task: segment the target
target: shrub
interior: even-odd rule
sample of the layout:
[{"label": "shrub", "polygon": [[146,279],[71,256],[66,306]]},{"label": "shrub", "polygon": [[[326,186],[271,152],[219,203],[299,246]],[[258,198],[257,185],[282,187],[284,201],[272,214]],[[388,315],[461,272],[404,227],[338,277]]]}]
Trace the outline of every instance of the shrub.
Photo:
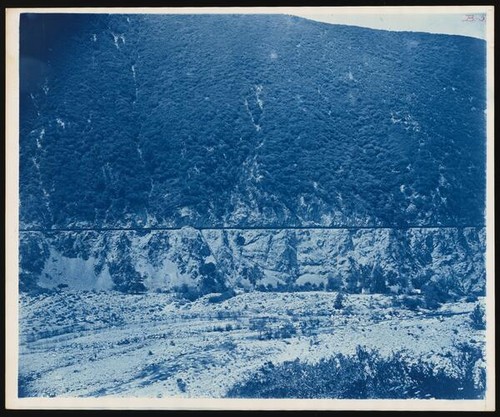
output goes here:
[{"label": "shrub", "polygon": [[181,378],[177,378],[176,382],[178,387],[181,392],[185,393],[186,391],[187,385],[185,381]]},{"label": "shrub", "polygon": [[135,294],[139,294],[145,292],[146,288],[143,283],[144,278],[132,265],[129,259],[122,262],[114,262],[109,264],[109,271],[113,281],[114,287],[117,290],[124,293]]},{"label": "shrub", "polygon": [[233,340],[229,339],[231,340],[225,340],[220,346],[220,348],[227,352],[231,352],[237,349],[237,343]]},{"label": "shrub", "polygon": [[477,295],[473,294],[471,294],[466,297],[465,301],[469,303],[474,303],[478,301],[478,299]]},{"label": "shrub", "polygon": [[401,302],[402,306],[414,311],[423,306],[424,305],[424,301],[420,297],[414,296],[406,296],[406,295],[401,298]]},{"label": "shrub", "polygon": [[400,297],[396,296],[391,296],[391,306],[394,307],[398,308],[402,306],[402,299]]},{"label": "shrub", "polygon": [[256,330],[260,333],[258,337],[260,340],[283,339],[290,338],[296,335],[297,331],[295,327],[292,322],[288,321],[282,324],[278,325],[272,322],[277,321],[267,317],[259,317],[251,320],[250,323],[250,330]]},{"label": "shrub", "polygon": [[216,317],[220,320],[221,320],[225,319],[230,318],[235,314],[230,311],[224,310],[219,310],[218,312],[217,310]]},{"label": "shrub", "polygon": [[470,345],[457,346],[456,352],[451,354],[451,368],[437,368],[434,364],[421,360],[407,359],[400,351],[385,358],[377,351],[358,346],[355,353],[348,356],[339,354],[315,364],[303,363],[298,359],[271,366],[266,364],[254,375],[245,381],[236,384],[227,393],[227,397],[254,398],[329,398],[352,399],[427,399],[431,398],[442,399],[470,399],[483,398],[486,376],[484,370],[477,371],[482,358],[482,350]]},{"label": "shrub", "polygon": [[449,296],[448,289],[445,284],[443,280],[433,280],[424,285],[422,289],[422,293],[424,297],[425,307],[429,309],[435,309],[439,308],[441,304],[449,300]]},{"label": "shrub", "polygon": [[344,308],[345,295],[343,292],[339,292],[336,297],[334,303],[334,308],[336,309],[340,309]]},{"label": "shrub", "polygon": [[479,304],[476,304],[475,308],[474,309],[469,316],[469,317],[471,321],[471,325],[474,329],[479,330],[485,330],[486,326],[485,312],[483,307]]},{"label": "shrub", "polygon": [[326,287],[326,290],[329,291],[339,291],[342,287],[342,280],[340,277],[328,276]]},{"label": "shrub", "polygon": [[202,279],[201,280],[200,295],[211,293],[220,292],[225,292],[227,289],[223,281],[223,278],[219,270],[217,270],[216,265],[211,262],[207,262],[209,263],[204,263],[199,267],[199,271]]},{"label": "shrub", "polygon": [[383,270],[379,265],[375,265],[372,270],[371,273],[369,287],[371,293],[380,293],[384,294],[387,293],[388,289],[386,281],[386,275]]},{"label": "shrub", "polygon": [[184,300],[193,301],[194,301],[203,295],[200,292],[198,288],[190,286],[186,284],[182,284],[181,286],[174,289],[176,292],[177,296]]},{"label": "shrub", "polygon": [[236,242],[239,246],[243,246],[245,243],[245,238],[243,236],[239,235],[238,235],[235,240]]},{"label": "shrub", "polygon": [[311,319],[303,321],[300,323],[300,327],[303,335],[308,336],[315,334],[320,324],[320,320],[316,318],[317,319]]},{"label": "shrub", "polygon": [[291,322],[286,322],[286,323],[279,327],[275,333],[275,338],[290,338],[294,336],[297,332],[294,326]]},{"label": "shrub", "polygon": [[250,330],[257,331],[259,332],[259,338],[261,338],[267,326],[268,321],[267,318],[263,317],[255,317],[257,318],[252,318],[250,321]]}]

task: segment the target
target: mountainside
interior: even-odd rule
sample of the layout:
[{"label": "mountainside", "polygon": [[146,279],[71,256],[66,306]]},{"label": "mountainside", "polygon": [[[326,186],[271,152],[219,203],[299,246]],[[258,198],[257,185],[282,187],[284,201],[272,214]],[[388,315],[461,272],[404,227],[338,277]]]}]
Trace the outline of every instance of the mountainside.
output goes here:
[{"label": "mountainside", "polygon": [[20,158],[21,228],[184,226],[202,227],[235,226],[484,226],[485,166],[485,42],[474,38],[416,33],[400,33],[321,23],[284,15],[64,15],[27,15],[21,18],[21,129]]},{"label": "mountainside", "polygon": [[443,302],[449,297],[484,293],[484,231],[472,228],[396,230],[392,229],[338,230],[198,230],[186,227],[180,230],[147,232],[135,231],[31,233],[21,236],[21,289],[28,290],[36,283],[47,288],[54,288],[61,284],[80,289],[117,289],[127,292],[141,291],[145,289],[189,293],[191,297],[238,288],[248,290],[312,290],[316,289],[343,290],[353,293],[404,293],[436,286]]},{"label": "mountainside", "polygon": [[21,19],[20,228],[20,289],[27,291],[68,286],[79,289],[115,289],[126,292],[181,291],[191,297],[238,288],[248,290],[291,290],[324,289],[354,292],[424,293],[441,301],[458,296],[484,294],[485,284],[485,42],[474,38],[418,33],[400,33],[321,23],[282,15],[22,15]]}]

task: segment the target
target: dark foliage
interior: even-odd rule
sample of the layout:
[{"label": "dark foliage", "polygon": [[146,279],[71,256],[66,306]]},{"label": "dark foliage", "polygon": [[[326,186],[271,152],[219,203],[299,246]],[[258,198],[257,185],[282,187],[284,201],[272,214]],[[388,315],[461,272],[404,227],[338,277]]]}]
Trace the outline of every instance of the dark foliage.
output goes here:
[{"label": "dark foliage", "polygon": [[[23,14],[20,29],[20,227],[62,228],[85,227],[202,226],[300,226],[317,224],[342,226],[483,225],[485,192],[485,41],[465,37],[381,31],[321,23],[284,15],[149,15]],[[426,308],[436,308],[444,301],[471,294],[484,277],[463,267],[463,276],[435,277],[424,267],[432,263],[433,240],[431,236],[417,259],[401,250],[399,271],[391,271],[349,259],[349,276],[345,281],[331,276],[325,284],[294,285],[299,269],[293,239],[276,268],[286,271],[291,281],[263,287],[263,270],[254,264],[239,271],[252,287],[265,291],[314,290],[385,293],[392,287],[422,289]],[[21,246],[20,290],[39,292],[37,284],[48,256],[48,247],[26,240]],[[190,301],[208,293],[226,291],[225,278],[218,265],[201,263],[196,285],[180,289]],[[144,278],[135,270],[125,251],[121,265],[108,265],[117,290],[141,293]],[[68,256],[87,257],[86,249],[70,239],[60,244]],[[150,252],[160,253],[169,241],[150,246]],[[237,248],[248,244],[243,236],[234,238]],[[414,274],[404,268],[411,257]]]},{"label": "dark foliage", "polygon": [[293,337],[297,332],[297,330],[292,322],[288,321],[282,322],[278,322],[275,318],[271,317],[258,317],[250,320],[250,330],[258,331],[258,339],[262,340],[281,339],[285,339]]},{"label": "dark foliage", "polygon": [[342,281],[342,279],[338,277],[329,276],[327,279],[326,290],[329,291],[337,291],[341,289],[343,284]]},{"label": "dark foliage", "polygon": [[486,321],[484,308],[479,304],[477,304],[472,312],[469,317],[470,317],[472,327],[477,330],[485,330],[486,328]]},{"label": "dark foliage", "polygon": [[230,296],[230,292],[226,292],[227,289],[222,274],[217,269],[215,264],[211,262],[207,263],[203,263],[200,267],[199,270],[201,278],[200,292],[202,295],[211,293],[220,292],[224,292],[228,296]]},{"label": "dark foliage", "polygon": [[336,309],[340,309],[344,308],[345,299],[346,297],[344,293],[340,292],[339,292],[336,297],[334,303],[334,308]]},{"label": "dark foliage", "polygon": [[203,295],[199,290],[197,287],[190,286],[186,284],[182,284],[179,288],[174,288],[174,292],[177,294],[180,299],[184,299],[190,301],[194,301],[199,298]]},{"label": "dark foliage", "polygon": [[127,293],[133,293],[138,294],[146,291],[146,288],[143,283],[144,277],[140,273],[136,271],[130,263],[123,261],[125,262],[111,263],[109,266],[109,271],[111,276],[113,280],[114,286],[116,290]]},{"label": "dark foliage", "polygon": [[416,361],[405,358],[400,352],[384,357],[377,351],[358,346],[355,354],[349,356],[338,354],[329,359],[322,359],[318,364],[308,364],[297,360],[276,365],[269,362],[248,380],[237,384],[228,391],[227,397],[260,398],[328,398],[351,399],[426,399],[430,398],[445,399],[474,399],[483,397],[485,390],[485,376],[484,369],[478,369],[476,365],[482,358],[482,354],[478,347],[470,345],[460,345],[452,356],[452,369],[447,371],[421,360]]},{"label": "dark foliage", "polygon": [[431,280],[425,284],[422,288],[422,292],[424,297],[424,303],[426,308],[431,309],[436,309],[442,304],[447,301],[451,301],[450,292],[450,284],[451,280],[442,279],[440,280]]},{"label": "dark foliage", "polygon": [[316,318],[312,318],[310,319],[301,321],[300,324],[300,328],[304,336],[311,336],[317,334],[320,326],[320,320]]},{"label": "dark foliage", "polygon": [[[415,296],[406,296],[406,295],[401,298],[400,302],[402,306],[411,310],[418,310],[419,308],[424,306],[424,302],[421,297]],[[430,306],[427,304],[428,308],[435,308],[435,306],[434,305]]]},{"label": "dark foliage", "polygon": [[[483,224],[485,187],[485,42],[473,38],[417,33],[395,33],[315,22],[291,16],[222,15],[53,15],[21,16],[20,214],[22,225],[47,227],[144,225],[148,220],[159,225],[220,225],[226,222],[254,225],[250,217],[231,219],[237,205],[253,211],[268,224],[281,225],[322,224],[325,212],[334,215],[333,223],[343,225],[393,225]],[[385,291],[385,282],[376,270],[372,291]]]}]

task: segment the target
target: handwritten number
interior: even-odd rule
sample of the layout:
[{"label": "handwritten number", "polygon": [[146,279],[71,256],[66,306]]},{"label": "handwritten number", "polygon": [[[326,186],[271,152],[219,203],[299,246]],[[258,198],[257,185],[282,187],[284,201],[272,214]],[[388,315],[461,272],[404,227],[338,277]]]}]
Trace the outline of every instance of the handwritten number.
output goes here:
[{"label": "handwritten number", "polygon": [[467,16],[466,14],[462,20],[464,22],[473,22],[478,21],[483,22],[486,20],[486,16],[484,14],[480,15],[468,14]]}]

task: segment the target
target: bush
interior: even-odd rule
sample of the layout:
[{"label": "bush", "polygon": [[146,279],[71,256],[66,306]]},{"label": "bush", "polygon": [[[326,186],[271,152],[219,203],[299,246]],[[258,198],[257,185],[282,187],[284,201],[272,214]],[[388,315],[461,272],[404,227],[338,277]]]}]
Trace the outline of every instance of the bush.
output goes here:
[{"label": "bush", "polygon": [[339,292],[336,297],[334,303],[334,308],[336,309],[340,309],[344,308],[345,295],[343,292]]},{"label": "bush", "polygon": [[[223,277],[218,269],[217,271],[216,265],[211,262],[204,263],[199,267],[199,271],[201,278],[200,295],[211,293],[220,292],[225,292],[227,289],[224,283]],[[231,296],[229,293],[226,295]]]},{"label": "bush", "polygon": [[187,385],[185,381],[181,378],[177,378],[176,382],[178,387],[181,392],[185,393],[187,388]]},{"label": "bush", "polygon": [[401,299],[401,305],[409,309],[414,311],[417,310],[424,305],[424,301],[420,297],[414,296],[403,296]]},{"label": "bush", "polygon": [[407,359],[400,351],[385,358],[377,351],[358,346],[355,353],[349,356],[339,354],[315,364],[304,363],[297,359],[277,366],[266,364],[254,375],[247,380],[236,384],[227,393],[227,397],[254,398],[328,398],[351,399],[475,399],[484,397],[486,376],[484,370],[477,365],[482,362],[482,351],[471,344],[459,345],[454,353],[450,353],[451,361],[451,368],[437,368],[434,364],[421,360]]},{"label": "bush", "polygon": [[327,280],[326,289],[328,291],[339,291],[342,287],[342,279],[338,277],[330,276],[329,276]]},{"label": "bush", "polygon": [[129,259],[122,262],[109,263],[109,271],[113,281],[114,289],[124,293],[135,294],[139,294],[145,292],[146,288],[143,283],[144,277],[134,268]]},{"label": "bush", "polygon": [[422,291],[424,297],[425,307],[429,309],[436,309],[440,307],[443,302],[449,301],[449,296],[448,289],[446,285],[445,280],[434,280],[429,282],[423,286]]},{"label": "bush", "polygon": [[237,344],[234,340],[228,339],[230,340],[225,340],[220,346],[221,349],[227,352],[231,352],[237,349]]},{"label": "bush", "polygon": [[186,284],[182,284],[181,286],[174,289],[174,291],[176,291],[177,296],[181,298],[182,299],[190,301],[194,301],[202,296],[198,288],[190,286]]},{"label": "bush", "polygon": [[250,319],[250,330],[257,331],[259,332],[259,338],[261,338],[263,334],[267,327],[268,319],[264,317],[258,317]]},{"label": "bush", "polygon": [[259,317],[250,320],[250,330],[257,330],[259,333],[258,337],[260,340],[283,339],[290,338],[296,335],[297,331],[294,325],[289,321],[279,325],[276,324],[274,320],[268,317]]},{"label": "bush", "polygon": [[479,330],[485,330],[486,326],[485,312],[483,307],[479,304],[476,304],[475,308],[474,309],[469,316],[469,317],[471,321],[471,325],[474,329]]},{"label": "bush", "polygon": [[317,331],[320,325],[320,320],[316,318],[317,319],[311,319],[303,321],[300,324],[300,328],[304,336],[310,336],[317,333]]},{"label": "bush", "polygon": [[478,299],[477,295],[473,294],[471,294],[466,297],[465,301],[469,303],[474,303],[478,301]]},{"label": "bush", "polygon": [[290,338],[294,336],[297,332],[294,326],[291,322],[286,322],[286,323],[279,327],[276,332],[275,334],[275,338],[282,338],[282,339],[286,338]]}]

